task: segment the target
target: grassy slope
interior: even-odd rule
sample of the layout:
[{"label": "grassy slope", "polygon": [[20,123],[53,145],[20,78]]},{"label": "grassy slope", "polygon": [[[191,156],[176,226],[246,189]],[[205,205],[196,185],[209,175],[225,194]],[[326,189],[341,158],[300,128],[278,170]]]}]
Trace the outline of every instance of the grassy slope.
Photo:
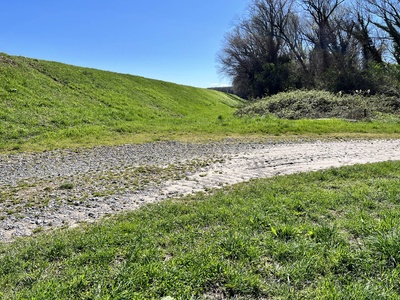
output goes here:
[{"label": "grassy slope", "polygon": [[337,120],[281,120],[270,117],[251,117],[237,118],[232,116],[240,103],[239,99],[219,92],[185,86],[128,75],[114,73],[56,63],[0,54],[0,151],[15,150],[39,150],[66,147],[85,146],[150,141],[162,139],[195,139],[203,140],[227,136],[262,135],[280,136],[285,135],[314,135],[352,136],[358,135],[400,137],[400,126],[395,122],[365,122],[353,123]]},{"label": "grassy slope", "polygon": [[157,299],[168,295],[180,299],[194,299],[198,296],[211,295],[242,296],[249,299],[260,297],[264,299],[398,299],[400,295],[400,206],[400,162],[394,162],[343,168],[311,173],[279,177],[242,184],[217,192],[213,196],[198,195],[179,200],[172,200],[154,205],[93,225],[88,225],[78,229],[66,230],[21,240],[9,245],[0,245],[0,295],[5,299]]},{"label": "grassy slope", "polygon": [[159,138],[164,134],[174,135],[174,133],[187,134],[196,131],[204,131],[219,119],[231,116],[240,99],[219,92],[185,86],[128,75],[114,73],[19,57],[11,57],[0,53],[0,150],[38,144],[45,148],[68,146],[74,143],[82,145],[106,143],[110,140],[121,139],[140,141],[141,133]]}]

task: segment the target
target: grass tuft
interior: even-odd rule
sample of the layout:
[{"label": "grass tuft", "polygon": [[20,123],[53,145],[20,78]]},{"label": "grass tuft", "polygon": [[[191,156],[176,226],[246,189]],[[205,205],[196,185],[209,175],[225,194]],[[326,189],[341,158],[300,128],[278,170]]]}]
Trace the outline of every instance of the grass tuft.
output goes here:
[{"label": "grass tuft", "polygon": [[70,190],[74,188],[74,185],[71,183],[65,183],[61,184],[58,188],[58,189],[63,190]]}]

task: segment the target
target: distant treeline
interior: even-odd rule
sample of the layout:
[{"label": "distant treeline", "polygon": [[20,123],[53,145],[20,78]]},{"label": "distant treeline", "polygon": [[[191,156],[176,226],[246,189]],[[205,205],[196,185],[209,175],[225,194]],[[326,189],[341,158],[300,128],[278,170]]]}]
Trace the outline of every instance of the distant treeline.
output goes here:
[{"label": "distant treeline", "polygon": [[231,94],[234,94],[234,89],[231,85],[230,87],[212,87],[207,89],[209,89],[218,91]]},{"label": "distant treeline", "polygon": [[369,91],[370,94],[379,93],[399,95],[400,69],[400,1],[396,0],[252,0],[246,14],[226,36],[225,43],[218,57],[221,71],[232,79],[234,93],[244,98],[257,98],[292,89],[324,89],[332,92],[351,93],[357,90]]}]

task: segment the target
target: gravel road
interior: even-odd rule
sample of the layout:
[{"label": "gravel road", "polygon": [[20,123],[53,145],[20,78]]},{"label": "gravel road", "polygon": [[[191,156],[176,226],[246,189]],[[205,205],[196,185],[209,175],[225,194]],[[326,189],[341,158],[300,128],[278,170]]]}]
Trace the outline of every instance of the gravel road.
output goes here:
[{"label": "gravel road", "polygon": [[247,142],[235,140],[203,144],[164,142],[88,149],[47,151],[42,153],[28,153],[0,155],[0,241],[11,241],[17,237],[31,235],[36,232],[59,227],[74,227],[83,222],[92,222],[102,217],[123,211],[135,209],[145,204],[160,201],[167,198],[181,196],[254,179],[298,172],[305,172],[347,165],[392,160],[400,160],[400,140],[381,140],[326,142],[319,141],[309,142],[278,143],[269,141]]}]

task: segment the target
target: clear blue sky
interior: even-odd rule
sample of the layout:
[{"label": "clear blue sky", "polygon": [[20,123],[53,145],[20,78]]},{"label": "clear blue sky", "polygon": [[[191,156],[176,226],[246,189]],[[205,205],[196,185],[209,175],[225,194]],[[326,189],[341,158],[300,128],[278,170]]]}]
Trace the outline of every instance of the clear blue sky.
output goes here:
[{"label": "clear blue sky", "polygon": [[0,4],[0,51],[12,55],[17,55],[124,73],[200,87],[207,87],[229,83],[229,80],[220,76],[217,71],[216,54],[221,49],[224,36],[229,30],[237,18],[244,13],[248,4],[249,0],[75,0],[2,0]]}]

